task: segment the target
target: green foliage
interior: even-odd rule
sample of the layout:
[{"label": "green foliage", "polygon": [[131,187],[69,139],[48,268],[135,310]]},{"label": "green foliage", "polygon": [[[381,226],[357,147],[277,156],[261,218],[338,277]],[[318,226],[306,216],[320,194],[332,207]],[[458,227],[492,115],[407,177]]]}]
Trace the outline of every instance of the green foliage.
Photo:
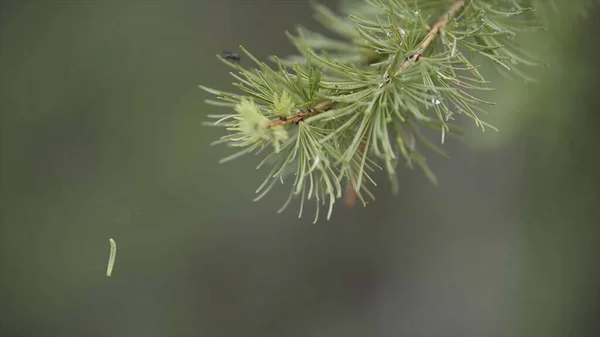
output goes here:
[{"label": "green foliage", "polygon": [[299,27],[295,35],[287,33],[301,55],[285,59],[274,58],[272,67],[258,60],[242,47],[243,53],[257,65],[252,70],[218,57],[234,70],[232,74],[242,95],[201,87],[219,98],[206,103],[234,110],[235,113],[208,116],[217,120],[212,125],[225,127],[229,133],[216,143],[224,143],[242,150],[222,160],[227,161],[252,152],[269,152],[259,166],[271,166],[267,177],[257,191],[259,200],[279,181],[292,180],[291,195],[280,210],[284,210],[294,197],[300,197],[300,216],[306,200],[317,204],[315,222],[318,218],[320,205],[327,205],[329,218],[336,200],[342,197],[345,189],[350,186],[364,204],[374,197],[369,188],[376,184],[371,175],[376,169],[385,169],[393,188],[397,190],[396,176],[399,160],[409,167],[419,166],[433,183],[437,179],[428,167],[425,158],[416,148],[417,142],[443,155],[443,150],[420,134],[421,126],[440,130],[442,144],[448,134],[457,134],[461,131],[452,122],[458,117],[471,119],[480,129],[493,128],[480,118],[489,102],[479,98],[479,92],[492,90],[479,70],[483,63],[490,62],[501,73],[512,79],[531,80],[522,67],[544,64],[514,42],[519,33],[541,30],[534,9],[535,0],[367,0],[362,1],[344,1],[340,15],[321,5],[315,5],[316,19],[340,38],[336,39]]},{"label": "green foliage", "polygon": [[555,12],[560,13],[565,16],[570,16],[574,14],[585,17],[590,10],[595,6],[600,4],[600,0],[578,0],[574,1],[556,0],[536,0],[536,6],[544,5],[548,7]]}]

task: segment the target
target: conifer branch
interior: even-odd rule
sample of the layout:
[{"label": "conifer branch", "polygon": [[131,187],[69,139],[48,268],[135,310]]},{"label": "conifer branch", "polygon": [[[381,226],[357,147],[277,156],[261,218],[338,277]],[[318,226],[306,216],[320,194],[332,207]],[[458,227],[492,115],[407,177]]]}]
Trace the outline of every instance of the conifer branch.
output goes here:
[{"label": "conifer branch", "polygon": [[441,144],[448,134],[459,134],[461,130],[451,123],[457,116],[470,118],[482,130],[493,127],[480,119],[479,115],[486,112],[482,105],[495,104],[477,97],[478,92],[492,90],[479,71],[482,61],[489,61],[502,75],[533,81],[520,67],[545,64],[515,43],[515,35],[541,30],[533,7],[540,0],[428,0],[412,1],[408,5],[406,0],[361,0],[346,4],[340,15],[321,5],[315,5],[317,21],[343,38],[339,41],[299,27],[296,35],[287,34],[301,55],[285,59],[273,57],[274,69],[242,48],[243,53],[258,67],[250,69],[219,56],[222,61],[236,71],[231,73],[243,95],[200,87],[219,98],[206,103],[235,110],[229,113],[208,116],[217,120],[209,125],[224,127],[228,132],[217,143],[241,149],[220,162],[225,162],[247,154],[269,152],[258,167],[271,166],[268,175],[257,191],[259,201],[279,182],[291,181],[292,188],[287,200],[278,212],[283,211],[294,197],[300,200],[300,217],[306,200],[316,204],[315,222],[322,204],[327,204],[329,218],[336,200],[344,197],[345,204],[352,205],[358,198],[364,205],[375,196],[369,188],[377,185],[371,175],[377,169],[386,170],[393,191],[398,191],[397,166],[402,160],[409,169],[418,166],[433,183],[437,181],[425,158],[415,147],[416,142],[444,156],[444,152],[419,131],[422,126],[441,131]]},{"label": "conifer branch", "polygon": [[[400,69],[395,72],[393,76],[397,76],[421,58],[423,53],[435,39],[439,33],[447,24],[465,5],[466,0],[455,0],[446,13],[439,17],[435,24],[430,28],[428,33],[422,43],[419,45],[418,52],[410,57],[402,63]],[[305,119],[323,112],[327,111],[333,107],[334,101],[327,100],[319,103],[313,107],[302,110],[298,110],[294,116],[289,118],[285,117],[267,121],[267,127],[282,126],[294,124],[297,124]],[[384,76],[385,83],[389,83],[390,80],[386,73]],[[379,87],[380,88],[383,86],[383,82]],[[348,202],[350,204],[354,203]]]},{"label": "conifer branch", "polygon": [[[439,33],[447,24],[465,5],[465,0],[455,0],[446,13],[439,17],[433,26],[429,28],[429,31],[422,43],[420,44],[417,52],[402,63],[401,67],[393,74],[394,78],[404,71],[414,63],[419,61],[423,53],[435,39]],[[335,103],[329,100],[320,103],[311,108],[298,111],[295,116],[288,118],[281,118],[267,122],[268,127],[297,124],[305,119],[330,109]],[[346,207],[350,208],[354,207],[356,201],[359,196],[353,183],[346,190],[344,194],[344,203]],[[386,84],[390,82],[387,72],[384,76],[384,82],[379,85],[379,90]],[[369,151],[365,147],[365,143],[361,142],[359,149],[359,154],[365,151]]]}]

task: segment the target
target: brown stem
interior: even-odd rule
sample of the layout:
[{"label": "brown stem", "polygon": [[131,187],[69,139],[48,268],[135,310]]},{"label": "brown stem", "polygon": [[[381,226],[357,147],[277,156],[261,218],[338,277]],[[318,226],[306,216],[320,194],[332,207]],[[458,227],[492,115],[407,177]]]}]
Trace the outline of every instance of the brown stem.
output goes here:
[{"label": "brown stem", "polygon": [[[344,194],[344,204],[347,208],[351,208],[355,205],[358,198],[358,193],[355,188],[354,184],[350,180],[350,185],[348,185]],[[360,143],[358,151],[361,154],[363,154],[365,150],[366,146],[365,145],[366,139],[364,139],[368,137],[368,131],[365,131],[365,133],[363,137],[363,141]]]},{"label": "brown stem", "polygon": [[349,185],[346,190],[344,194],[344,205],[348,208],[353,208],[355,205],[358,198],[358,195],[353,185]]},{"label": "brown stem", "polygon": [[298,111],[294,116],[288,117],[280,117],[279,119],[271,120],[267,123],[267,127],[283,126],[288,125],[297,124],[307,118],[329,110],[333,107],[334,103],[335,102],[328,100],[316,104],[314,107]]},{"label": "brown stem", "polygon": [[458,12],[465,6],[467,0],[455,0],[454,2],[446,13],[440,17],[438,19],[435,24],[431,27],[427,35],[423,41],[422,41],[417,50],[417,53],[404,62],[401,66],[399,70],[394,73],[394,76],[398,76],[402,72],[406,70],[410,65],[416,62],[421,58],[423,53],[435,39],[439,33],[448,23],[451,19],[455,17]]}]

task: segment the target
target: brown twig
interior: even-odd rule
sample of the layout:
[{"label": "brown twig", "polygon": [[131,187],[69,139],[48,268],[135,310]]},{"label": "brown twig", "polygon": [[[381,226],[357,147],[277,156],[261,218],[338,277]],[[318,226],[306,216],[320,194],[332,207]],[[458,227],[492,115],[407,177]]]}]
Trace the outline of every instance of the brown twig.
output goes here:
[{"label": "brown twig", "polygon": [[[351,184],[347,187],[345,192],[344,193],[344,204],[347,208],[351,208],[354,207],[358,198],[358,193],[355,188],[354,184],[350,181]],[[365,131],[365,135],[363,138],[363,142],[360,143],[359,147],[358,152],[362,154],[365,150],[365,144],[364,140],[368,135],[367,131],[366,133]]]},{"label": "brown twig", "polygon": [[444,29],[450,20],[455,17],[458,12],[465,6],[467,0],[455,0],[454,2],[446,13],[440,17],[438,19],[434,25],[430,28],[428,33],[424,40],[422,41],[417,50],[417,53],[404,62],[401,66],[399,70],[394,73],[394,76],[398,76],[402,72],[406,70],[410,65],[418,61],[422,56],[422,54],[429,46],[434,40],[442,29]]},{"label": "brown twig", "polygon": [[267,123],[267,127],[283,126],[288,125],[297,124],[307,118],[315,115],[329,110],[334,106],[334,101],[327,100],[317,104],[311,108],[300,110],[293,116],[287,117],[281,117],[278,119],[271,120]]}]

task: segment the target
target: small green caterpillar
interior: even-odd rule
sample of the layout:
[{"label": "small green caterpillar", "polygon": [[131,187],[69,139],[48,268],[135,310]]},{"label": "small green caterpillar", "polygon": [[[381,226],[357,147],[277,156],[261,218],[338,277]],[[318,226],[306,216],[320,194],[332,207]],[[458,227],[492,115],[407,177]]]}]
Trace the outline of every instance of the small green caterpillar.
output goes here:
[{"label": "small green caterpillar", "polygon": [[110,250],[108,265],[106,274],[109,278],[111,276],[115,261],[117,248],[116,246],[116,242],[111,238],[109,238]]}]

